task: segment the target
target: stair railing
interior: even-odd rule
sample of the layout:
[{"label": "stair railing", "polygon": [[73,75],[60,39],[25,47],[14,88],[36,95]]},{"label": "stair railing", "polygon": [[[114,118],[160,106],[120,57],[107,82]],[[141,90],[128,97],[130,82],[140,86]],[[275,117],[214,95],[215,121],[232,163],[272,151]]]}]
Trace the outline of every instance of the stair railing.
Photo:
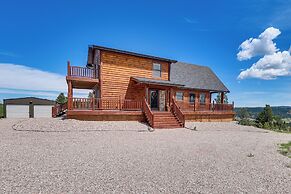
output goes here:
[{"label": "stair railing", "polygon": [[178,119],[182,124],[182,127],[185,127],[185,117],[183,113],[177,104],[174,98],[171,100],[173,101],[172,108],[173,109],[171,109],[173,113]]},{"label": "stair railing", "polygon": [[154,116],[149,106],[149,104],[148,104],[146,99],[144,99],[143,104],[143,111],[147,119],[150,126],[153,127],[154,127]]}]

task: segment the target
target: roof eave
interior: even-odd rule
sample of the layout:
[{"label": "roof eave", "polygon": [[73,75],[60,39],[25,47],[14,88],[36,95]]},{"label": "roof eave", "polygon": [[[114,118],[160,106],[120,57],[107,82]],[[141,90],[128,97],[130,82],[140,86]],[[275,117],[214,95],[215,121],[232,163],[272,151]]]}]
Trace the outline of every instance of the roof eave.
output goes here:
[{"label": "roof eave", "polygon": [[155,60],[164,61],[172,63],[178,62],[175,60],[159,57],[148,55],[137,53],[129,51],[122,50],[106,47],[95,45],[89,45],[89,49],[90,47],[92,48],[101,50],[114,52],[124,54],[136,56],[140,57],[153,59]]}]

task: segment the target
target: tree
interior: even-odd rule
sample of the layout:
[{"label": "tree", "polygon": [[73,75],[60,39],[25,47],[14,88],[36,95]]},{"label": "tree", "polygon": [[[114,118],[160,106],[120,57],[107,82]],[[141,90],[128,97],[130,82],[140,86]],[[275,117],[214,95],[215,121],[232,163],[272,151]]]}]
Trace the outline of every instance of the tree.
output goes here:
[{"label": "tree", "polygon": [[238,113],[239,114],[237,114],[239,118],[243,120],[243,119],[247,119],[250,118],[250,114],[247,109],[248,108],[241,108]]},{"label": "tree", "polygon": [[[221,103],[221,93],[218,93],[215,100],[216,103],[219,104]],[[228,104],[228,97],[226,93],[224,95],[224,103],[227,104]]]},{"label": "tree", "polygon": [[[256,119],[256,121],[257,123],[263,125],[261,126],[268,125],[268,126],[272,123],[273,119],[273,115],[272,110],[270,106],[271,105],[266,105],[266,106],[263,110],[263,111],[259,113]],[[267,124],[264,123],[269,123]]]},{"label": "tree", "polygon": [[63,105],[63,104],[67,103],[67,97],[63,94],[65,93],[60,93],[56,99],[56,102],[59,104]]},{"label": "tree", "polygon": [[93,98],[94,97],[93,92],[89,92],[88,97],[89,98]]}]

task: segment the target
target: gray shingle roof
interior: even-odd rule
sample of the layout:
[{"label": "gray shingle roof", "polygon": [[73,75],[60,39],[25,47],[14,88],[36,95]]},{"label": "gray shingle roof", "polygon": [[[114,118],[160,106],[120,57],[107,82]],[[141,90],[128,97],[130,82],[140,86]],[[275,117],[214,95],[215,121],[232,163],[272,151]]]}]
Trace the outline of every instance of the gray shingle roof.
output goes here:
[{"label": "gray shingle roof", "polygon": [[135,77],[131,77],[133,80],[141,83],[152,84],[167,86],[174,86],[179,87],[184,86],[183,84],[179,84],[166,80],[156,80],[147,78]]},{"label": "gray shingle roof", "polygon": [[170,78],[171,82],[178,84],[184,85],[183,88],[198,89],[215,91],[226,92],[230,92],[222,82],[215,74],[211,69],[205,66],[199,66],[181,62],[171,63],[171,71]]}]

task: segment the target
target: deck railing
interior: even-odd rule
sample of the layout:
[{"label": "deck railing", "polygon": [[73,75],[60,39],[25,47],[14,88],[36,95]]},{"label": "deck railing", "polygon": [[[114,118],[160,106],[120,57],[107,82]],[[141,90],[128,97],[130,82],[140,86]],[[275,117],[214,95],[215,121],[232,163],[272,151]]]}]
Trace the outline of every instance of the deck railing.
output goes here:
[{"label": "deck railing", "polygon": [[234,107],[234,104],[224,104],[214,103],[214,102],[210,104],[199,104],[191,103],[187,102],[175,101],[178,107],[183,111],[207,111],[205,112],[209,111],[222,112],[233,111]]},{"label": "deck railing", "polygon": [[67,103],[65,104],[55,104],[52,108],[52,117],[54,118],[58,116],[59,116],[64,113],[67,108],[68,110]]},{"label": "deck railing", "polygon": [[212,105],[213,111],[233,111],[234,109],[234,105],[232,104],[214,104]]},{"label": "deck railing", "polygon": [[182,111],[178,105],[174,98],[171,100],[173,101],[172,108],[171,110],[178,119],[182,124],[182,127],[185,127],[185,117]]},{"label": "deck railing", "polygon": [[146,117],[148,122],[151,127],[154,127],[154,116],[149,106],[149,104],[148,104],[146,99],[144,99],[143,104],[143,111]]},{"label": "deck railing", "polygon": [[99,76],[99,66],[97,66],[97,69],[91,69],[84,67],[75,66],[71,66],[69,62],[68,65],[68,73],[67,71],[68,76],[75,77],[81,77],[86,78],[97,79]]},{"label": "deck railing", "polygon": [[70,109],[87,110],[142,110],[142,101],[128,99],[114,98],[72,98],[68,100],[72,103],[72,108]]}]

